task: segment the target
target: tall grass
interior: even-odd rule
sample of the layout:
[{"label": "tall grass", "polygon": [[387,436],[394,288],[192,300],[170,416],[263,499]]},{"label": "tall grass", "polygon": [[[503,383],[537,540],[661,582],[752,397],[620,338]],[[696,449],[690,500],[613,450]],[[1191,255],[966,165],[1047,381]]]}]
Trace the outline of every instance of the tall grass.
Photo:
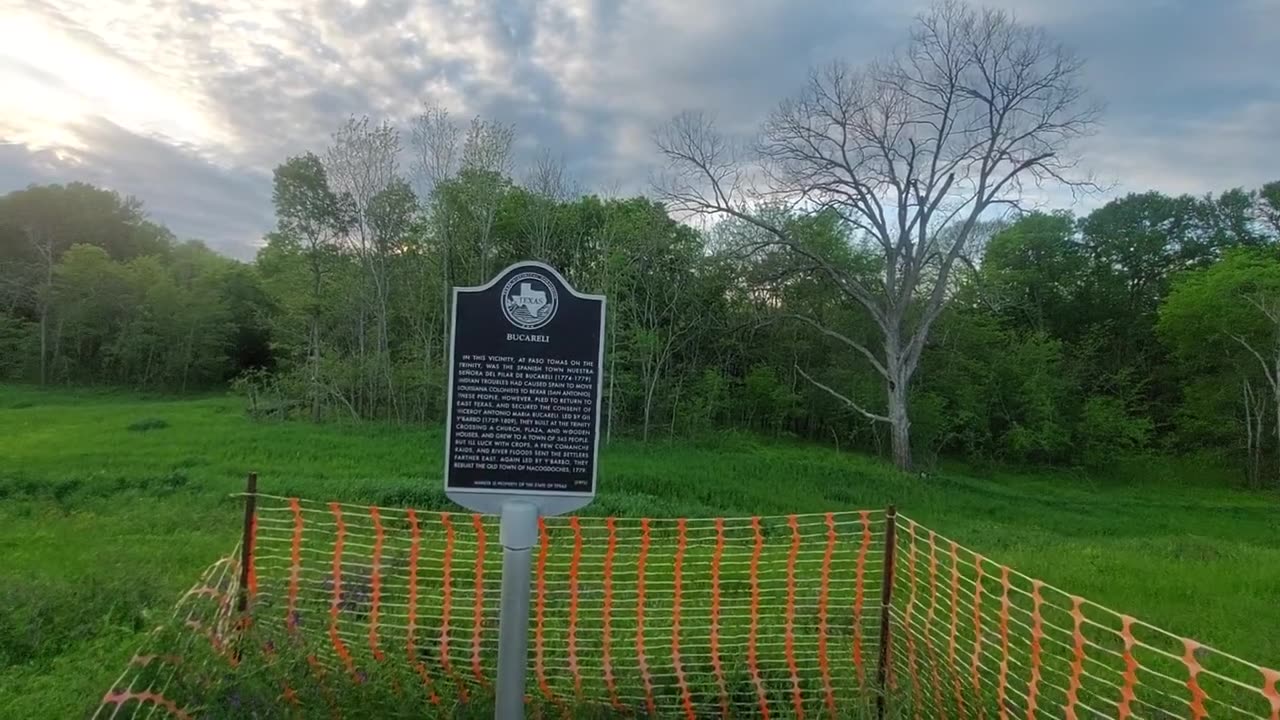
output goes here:
[{"label": "tall grass", "polygon": [[[440,490],[443,442],[440,430],[375,424],[312,425],[249,421],[236,398],[166,399],[107,393],[50,392],[0,387],[0,608],[0,716],[75,716],[96,702],[143,636],[203,568],[237,541],[241,510],[235,497],[248,470],[258,471],[264,493],[428,509],[449,507]],[[1227,486],[1217,470],[1162,457],[1121,464],[1108,475],[951,468],[922,477],[900,474],[879,460],[824,448],[730,436],[706,440],[646,445],[624,439],[606,449],[601,465],[600,496],[586,514],[655,517],[769,515],[897,505],[917,520],[999,561],[1125,612],[1263,664],[1280,665],[1280,502],[1275,495],[1242,492]]]}]

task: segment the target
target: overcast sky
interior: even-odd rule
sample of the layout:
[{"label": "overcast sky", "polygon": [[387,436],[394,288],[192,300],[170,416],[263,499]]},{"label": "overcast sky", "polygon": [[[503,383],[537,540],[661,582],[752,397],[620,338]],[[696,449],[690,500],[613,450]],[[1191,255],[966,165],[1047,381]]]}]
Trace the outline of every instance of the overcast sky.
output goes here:
[{"label": "overcast sky", "polygon": [[[154,218],[169,225],[179,236],[200,238],[222,251],[247,259],[271,224],[270,170],[288,155],[323,148],[331,132],[351,113],[404,121],[428,98],[463,118],[478,114],[517,124],[521,158],[546,147],[563,156],[582,187],[644,191],[656,157],[648,136],[655,125],[684,109],[710,110],[731,128],[747,131],[780,99],[798,89],[809,66],[838,56],[856,64],[882,54],[903,40],[912,16],[925,4],[909,0],[656,0],[641,3],[600,0],[317,0],[308,3],[279,0],[0,0],[0,193],[37,183],[84,180],[140,197]],[[1280,178],[1280,0],[990,0],[1047,29],[1087,59],[1087,85],[1106,106],[1102,130],[1083,147],[1085,164],[1120,193],[1154,188],[1171,193],[1203,193]]]}]

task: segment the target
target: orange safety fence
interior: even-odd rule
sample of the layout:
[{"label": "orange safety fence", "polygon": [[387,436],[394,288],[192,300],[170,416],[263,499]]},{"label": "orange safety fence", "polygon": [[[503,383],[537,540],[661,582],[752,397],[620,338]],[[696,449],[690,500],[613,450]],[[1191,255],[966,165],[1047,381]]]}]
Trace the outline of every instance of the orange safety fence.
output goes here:
[{"label": "orange safety fence", "polygon": [[1076,596],[978,554],[899,514],[895,562],[898,568],[891,611],[896,674],[907,679],[913,717],[1004,718],[1260,718],[1280,720],[1280,698],[1276,686],[1277,673]]},{"label": "orange safety fence", "polygon": [[163,652],[140,652],[135,654],[101,700],[93,718],[118,718],[152,717],[160,711],[160,717],[191,718],[197,715],[198,707],[190,696],[188,681],[194,679],[200,685],[212,684],[211,669],[203,662],[215,656],[223,668],[235,668],[238,662],[231,648],[235,634],[232,624],[235,618],[234,601],[238,592],[238,562],[232,557],[224,557],[206,569],[197,583],[182,596],[170,617],[150,634],[147,645],[166,648]]},{"label": "orange safety fence", "polygon": [[[887,561],[893,564],[887,703],[893,717],[979,719],[1051,717],[1256,717],[1280,720],[1279,674],[1120,615],[999,565],[899,515],[894,548],[885,547],[887,512],[871,510],[772,517],[681,519],[568,517],[542,520],[534,555],[527,701],[536,713],[570,717],[580,710],[680,717],[847,718],[872,712],[880,647],[882,579]],[[133,661],[103,698],[94,718],[277,716],[357,717],[441,714],[490,702],[496,662],[501,558],[496,518],[457,513],[351,505],[258,495],[245,583],[249,612],[239,616],[239,551],[212,566]]]}]

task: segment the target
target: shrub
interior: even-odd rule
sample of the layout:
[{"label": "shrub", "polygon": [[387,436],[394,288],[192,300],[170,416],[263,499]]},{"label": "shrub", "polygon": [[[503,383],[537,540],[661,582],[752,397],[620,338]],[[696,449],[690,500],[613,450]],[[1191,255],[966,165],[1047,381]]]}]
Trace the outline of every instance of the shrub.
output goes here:
[{"label": "shrub", "polygon": [[144,418],[130,424],[127,428],[129,431],[140,432],[144,432],[159,429],[169,428],[169,423],[165,420],[161,418]]},{"label": "shrub", "polygon": [[1101,467],[1123,456],[1146,447],[1152,430],[1152,423],[1148,418],[1132,415],[1120,399],[1109,397],[1095,396],[1086,400],[1077,430],[1078,443],[1082,450],[1082,460],[1088,467]]}]

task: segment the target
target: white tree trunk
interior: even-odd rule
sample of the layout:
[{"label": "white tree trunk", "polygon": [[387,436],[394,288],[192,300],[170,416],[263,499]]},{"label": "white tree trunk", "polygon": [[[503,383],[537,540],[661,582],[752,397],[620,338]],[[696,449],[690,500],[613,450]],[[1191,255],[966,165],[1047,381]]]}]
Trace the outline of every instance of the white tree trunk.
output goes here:
[{"label": "white tree trunk", "polygon": [[53,256],[52,243],[50,242],[43,248],[44,260],[46,264],[46,279],[44,291],[41,301],[40,330],[40,382],[42,386],[48,383],[48,323],[50,307],[53,297],[54,260]]},{"label": "white tree trunk", "polygon": [[40,319],[40,359],[39,368],[41,385],[47,384],[48,336],[48,302],[47,300],[42,303]]},{"label": "white tree trunk", "polygon": [[311,322],[310,342],[311,346],[310,357],[310,379],[312,400],[311,417],[313,423],[319,423],[321,418],[321,393],[320,378],[319,319],[314,313]]},{"label": "white tree trunk", "polygon": [[904,373],[898,373],[898,380],[887,380],[888,415],[891,428],[891,447],[894,464],[901,470],[908,471],[912,469],[912,458],[908,404],[907,380]]},{"label": "white tree trunk", "polygon": [[1280,352],[1275,359],[1274,372],[1275,376],[1272,386],[1275,403],[1275,407],[1276,415],[1275,419],[1277,444],[1275,456],[1277,473],[1276,480],[1277,487],[1280,488]]},{"label": "white tree trunk", "polygon": [[651,424],[651,413],[654,395],[659,375],[658,367],[655,367],[650,378],[646,384],[646,393],[643,417],[643,440],[646,444],[649,438]]},{"label": "white tree trunk", "polygon": [[611,322],[609,326],[610,342],[608,371],[609,377],[609,385],[607,395],[607,406],[606,447],[610,444],[615,417],[614,408],[614,398],[616,358],[616,323]]}]

